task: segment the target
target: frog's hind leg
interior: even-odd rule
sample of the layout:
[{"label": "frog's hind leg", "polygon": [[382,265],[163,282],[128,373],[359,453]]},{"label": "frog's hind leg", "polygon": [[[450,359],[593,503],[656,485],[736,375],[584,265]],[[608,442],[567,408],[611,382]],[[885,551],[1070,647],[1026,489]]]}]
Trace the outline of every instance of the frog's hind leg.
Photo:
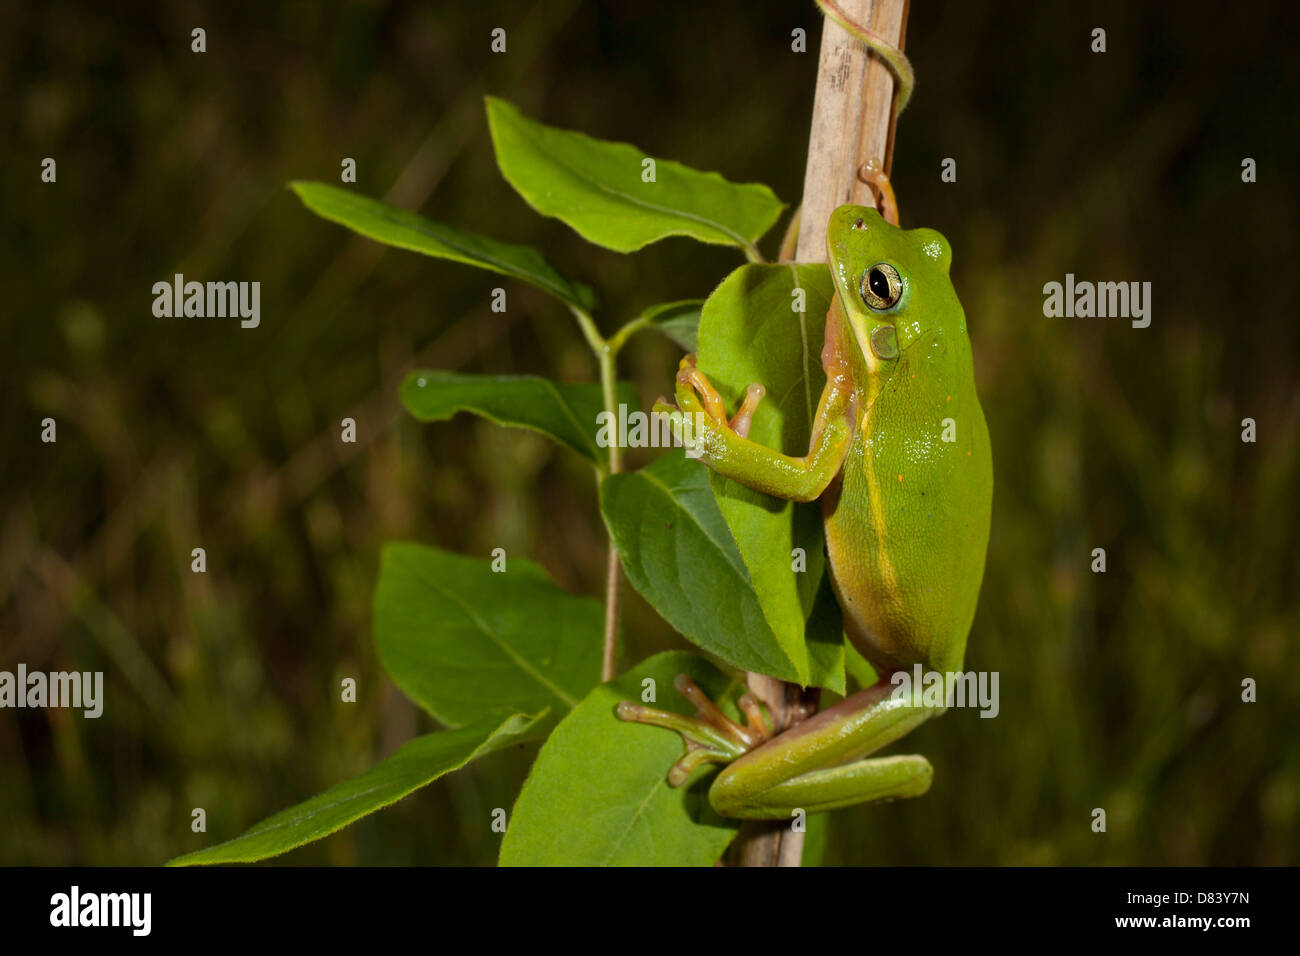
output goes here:
[{"label": "frog's hind leg", "polygon": [[718,812],[730,817],[764,819],[790,819],[792,811],[819,812],[857,804],[919,796],[928,790],[934,772],[929,762],[920,754],[870,758],[871,754],[903,736],[942,709],[924,706],[915,696],[896,695],[893,683],[883,680],[800,723],[734,761],[720,773],[710,789],[710,802]]},{"label": "frog's hind leg", "polygon": [[668,772],[668,781],[674,787],[682,785],[694,770],[706,763],[727,764],[772,738],[772,730],[756,698],[747,692],[736,702],[746,717],[746,724],[738,724],[723,713],[689,677],[680,673],[674,680],[674,687],[698,709],[694,718],[672,712],[646,707],[627,701],[620,702],[616,712],[619,719],[654,725],[680,733],[686,745],[686,753]]},{"label": "frog's hind leg", "polygon": [[726,785],[719,787],[716,783],[710,793],[711,802],[720,813],[741,819],[789,819],[797,809],[809,813],[833,810],[865,803],[875,803],[921,796],[929,790],[933,776],[933,767],[925,757],[916,753],[876,758],[810,772],[784,782],[734,805],[728,803]]}]

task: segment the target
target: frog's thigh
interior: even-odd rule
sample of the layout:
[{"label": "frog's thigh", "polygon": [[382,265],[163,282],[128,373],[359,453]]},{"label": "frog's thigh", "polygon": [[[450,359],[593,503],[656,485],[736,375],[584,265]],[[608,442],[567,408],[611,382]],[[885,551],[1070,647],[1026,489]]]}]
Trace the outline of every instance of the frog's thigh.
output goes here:
[{"label": "frog's thigh", "polygon": [[730,767],[721,774],[710,790],[710,800],[717,811],[728,816],[755,819],[790,819],[793,811],[800,809],[809,813],[836,809],[863,803],[918,796],[928,791],[934,770],[926,757],[918,755],[900,755],[865,760],[806,773],[756,793],[735,784]]}]

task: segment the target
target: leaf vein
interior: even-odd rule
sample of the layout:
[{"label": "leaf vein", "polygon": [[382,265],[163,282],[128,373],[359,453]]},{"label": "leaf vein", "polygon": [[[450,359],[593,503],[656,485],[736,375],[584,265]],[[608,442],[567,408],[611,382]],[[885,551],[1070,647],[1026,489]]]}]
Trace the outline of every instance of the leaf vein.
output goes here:
[{"label": "leaf vein", "polygon": [[525,659],[512,647],[495,633],[477,613],[457,595],[444,587],[436,579],[421,570],[418,574],[440,593],[458,606],[482,633],[486,636],[527,674],[571,708],[576,705],[576,701]]}]

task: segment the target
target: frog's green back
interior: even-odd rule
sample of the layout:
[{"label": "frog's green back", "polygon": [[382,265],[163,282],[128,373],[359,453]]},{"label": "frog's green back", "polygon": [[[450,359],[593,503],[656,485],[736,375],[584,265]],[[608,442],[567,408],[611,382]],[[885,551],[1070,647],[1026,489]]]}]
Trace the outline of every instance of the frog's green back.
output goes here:
[{"label": "frog's green back", "polygon": [[938,233],[926,229],[903,231],[872,214],[864,224],[870,235],[855,252],[855,261],[893,263],[908,287],[896,310],[865,316],[874,322],[886,317],[896,325],[899,357],[891,362],[862,362],[873,367],[859,389],[864,407],[839,483],[823,497],[830,566],[850,637],[861,652],[883,673],[917,664],[940,671],[960,670],[982,579],[990,525],[992,492],[992,456],[987,428],[975,389],[972,354],[963,311],[948,277],[949,246]]}]

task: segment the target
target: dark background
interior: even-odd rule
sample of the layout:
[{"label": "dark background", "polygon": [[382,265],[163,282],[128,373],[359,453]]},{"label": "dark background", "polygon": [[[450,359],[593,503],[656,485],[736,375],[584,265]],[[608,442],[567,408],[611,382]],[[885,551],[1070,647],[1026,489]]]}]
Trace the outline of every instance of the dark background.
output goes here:
[{"label": "dark background", "polygon": [[[591,380],[592,357],[566,313],[539,293],[511,283],[509,313],[488,310],[496,276],[367,243],[307,213],[283,185],[294,178],[336,181],[343,156],[357,159],[359,191],[496,238],[535,244],[565,273],[598,286],[606,332],[653,302],[706,295],[741,260],[734,251],[671,239],[628,258],[591,247],[560,223],[534,215],[496,172],[481,97],[500,94],[544,122],[616,140],[799,200],[821,29],[812,1],[685,3],[73,3],[0,5],[0,202],[4,210],[0,360],[0,669],[105,670],[107,708],[96,722],[65,710],[0,711],[0,863],[149,864],[216,842],[369,766],[432,723],[386,681],[373,650],[369,609],[381,542],[405,537],[480,556],[499,546],[535,557],[570,591],[599,595],[605,555],[590,469],[538,437],[469,419],[420,427],[399,410],[395,386],[410,365]],[[894,174],[905,225],[933,225],[950,239],[997,463],[993,539],[966,666],[1001,672],[1001,716],[959,709],[908,738],[937,768],[928,797],[833,816],[830,863],[1275,864],[1300,860],[1297,506],[1297,108],[1300,43],[1293,3],[914,3],[906,43],[919,83],[899,126]],[[533,752],[519,750],[486,759],[331,838],[280,858],[287,863],[490,863],[497,853],[490,808],[510,806]],[[262,324],[153,318],[151,285],[173,276],[262,282]],[[1153,321],[1043,318],[1043,283],[1079,279],[1153,282]],[[647,402],[667,389],[679,352],[642,336],[621,361]],[[681,640],[629,590],[624,664]],[[342,677],[358,677],[360,703],[338,702]],[[342,417],[358,420],[358,445],[337,441]],[[39,442],[43,417],[58,419],[58,444]],[[190,550],[207,548],[208,574],[190,573]],[[508,53],[490,54],[489,32],[507,28]],[[40,183],[43,157],[57,158],[58,184]],[[1107,549],[1108,573],[1089,573],[1092,548]],[[809,53],[791,53],[790,31],[807,28]],[[957,159],[958,183],[939,182],[942,158]],[[189,52],[193,27],[207,29],[207,54]],[[194,806],[208,810],[208,833],[189,831]],[[1239,700],[1244,677],[1259,681],[1257,704]],[[1107,53],[1089,52],[1094,26],[1107,29]],[[1258,183],[1240,182],[1245,156],[1258,161]],[[1257,421],[1258,443],[1239,440],[1244,417]],[[1108,832],[1091,832],[1094,807],[1107,809]]]}]

